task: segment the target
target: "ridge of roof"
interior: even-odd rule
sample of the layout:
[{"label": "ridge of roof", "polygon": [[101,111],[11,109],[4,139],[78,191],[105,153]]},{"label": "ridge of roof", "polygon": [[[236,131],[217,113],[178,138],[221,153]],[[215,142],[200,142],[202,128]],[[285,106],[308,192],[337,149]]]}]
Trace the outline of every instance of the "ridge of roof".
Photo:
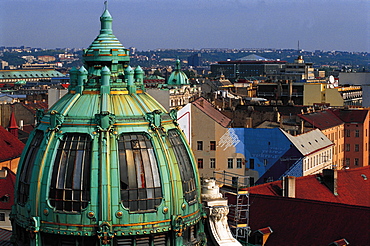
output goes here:
[{"label": "ridge of roof", "polygon": [[355,122],[360,123],[364,123],[365,120],[369,113],[369,110],[367,109],[328,109],[330,110],[339,118],[346,123],[353,123]]},{"label": "ridge of roof", "polygon": [[315,129],[305,133],[295,136],[293,136],[286,132],[282,129],[280,129],[283,133],[294,145],[302,154],[302,155],[306,156],[321,149],[322,149],[330,146],[334,144],[318,129]]},{"label": "ridge of roof", "polygon": [[210,103],[205,99],[205,98],[201,97],[192,102],[192,104],[204,113],[211,118],[216,122],[225,128],[228,127],[231,122],[231,119],[218,110]]},{"label": "ridge of roof", "polygon": [[324,111],[317,111],[312,113],[306,114],[298,114],[298,117],[308,122],[315,127],[319,128],[321,130],[327,129],[336,126],[340,125],[344,123],[338,116],[331,111],[330,110],[326,110]]}]

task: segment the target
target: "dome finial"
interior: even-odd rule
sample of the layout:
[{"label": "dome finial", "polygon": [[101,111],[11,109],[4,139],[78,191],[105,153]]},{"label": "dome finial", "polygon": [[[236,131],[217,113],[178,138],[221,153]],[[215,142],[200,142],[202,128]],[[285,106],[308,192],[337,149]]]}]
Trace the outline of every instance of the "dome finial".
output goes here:
[{"label": "dome finial", "polygon": [[104,2],[105,8],[106,11],[108,8],[108,1],[106,1]]}]

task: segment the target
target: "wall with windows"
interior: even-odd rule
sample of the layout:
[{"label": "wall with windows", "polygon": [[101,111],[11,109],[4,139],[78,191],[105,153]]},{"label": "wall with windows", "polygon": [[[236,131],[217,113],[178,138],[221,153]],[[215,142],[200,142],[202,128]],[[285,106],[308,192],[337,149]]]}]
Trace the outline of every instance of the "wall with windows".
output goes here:
[{"label": "wall with windows", "polygon": [[[234,146],[224,145],[220,140],[224,134],[228,132],[228,128],[225,128],[216,122],[210,117],[194,106],[191,106],[191,120],[190,118],[191,126],[191,145],[194,155],[197,161],[199,173],[201,177],[208,178],[214,177],[214,171],[226,170],[232,168],[228,168],[228,164],[233,165],[228,162],[229,157],[232,159],[237,158],[244,158],[241,154],[236,154]],[[236,159],[235,159],[233,164],[236,169]],[[239,174],[244,174],[241,169]]]},{"label": "wall with windows", "polygon": [[303,176],[315,174],[320,172],[324,169],[332,169],[333,151],[332,145],[328,147],[323,149],[322,149],[304,157],[303,162]]},{"label": "wall with windows", "polygon": [[369,147],[370,149],[369,142],[369,114],[363,123],[345,123],[344,128],[345,135],[344,146],[345,146],[344,150],[344,160],[343,167],[353,168],[365,166],[369,165]]},{"label": "wall with windows", "polygon": [[344,130],[344,124],[340,125],[322,130],[322,133],[329,139],[334,143],[333,150],[333,158],[332,160],[333,164],[333,168],[338,169],[338,170],[342,169],[345,161],[344,155],[346,150],[347,152],[349,146],[344,144],[345,135],[346,133]]}]

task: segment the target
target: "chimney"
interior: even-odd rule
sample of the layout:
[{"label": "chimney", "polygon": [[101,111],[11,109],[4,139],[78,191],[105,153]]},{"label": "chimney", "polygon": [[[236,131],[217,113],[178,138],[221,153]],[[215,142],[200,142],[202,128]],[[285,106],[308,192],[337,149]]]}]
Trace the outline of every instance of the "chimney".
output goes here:
[{"label": "chimney", "polygon": [[2,179],[6,178],[8,173],[6,168],[3,167],[0,171],[0,179]]},{"label": "chimney", "polygon": [[334,195],[338,195],[337,190],[337,170],[329,169],[324,169],[323,172],[323,182],[329,189]]},{"label": "chimney", "polygon": [[287,176],[283,177],[283,196],[286,197],[295,198],[295,181],[296,177],[292,176]]},{"label": "chimney", "polygon": [[22,120],[20,120],[19,123],[19,129],[23,130],[24,125],[24,121]]}]

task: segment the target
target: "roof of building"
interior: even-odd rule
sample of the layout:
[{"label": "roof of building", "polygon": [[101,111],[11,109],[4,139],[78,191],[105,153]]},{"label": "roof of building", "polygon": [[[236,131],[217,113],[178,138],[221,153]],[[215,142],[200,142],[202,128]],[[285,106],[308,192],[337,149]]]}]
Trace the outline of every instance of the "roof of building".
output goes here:
[{"label": "roof of building", "polygon": [[170,85],[185,85],[189,84],[189,80],[186,74],[182,71],[181,70],[181,66],[180,61],[178,58],[176,61],[175,70],[173,71],[168,79],[167,84]]},{"label": "roof of building", "polygon": [[330,110],[338,117],[343,121],[346,123],[364,123],[367,116],[369,112],[369,110],[365,109],[328,109]]},{"label": "roof of building", "polygon": [[1,148],[0,155],[0,161],[8,160],[11,159],[16,158],[20,156],[22,152],[24,147],[24,143],[23,143],[17,138],[5,129],[4,127],[0,126],[0,150]]},{"label": "roof of building", "polygon": [[259,56],[255,54],[251,54],[251,55],[246,56],[239,59],[239,60],[246,61],[273,61],[273,59],[269,59],[261,56]]},{"label": "roof of building", "polygon": [[34,114],[36,113],[36,109],[42,109],[47,110],[48,108],[48,104],[47,102],[43,102],[38,101],[34,102],[25,102],[21,104],[31,112]]},{"label": "roof of building", "polygon": [[[365,206],[370,207],[370,197],[367,195],[370,194],[370,166],[361,167],[352,169],[338,170],[337,173],[337,195],[334,195],[322,180],[323,176],[322,174],[311,175],[295,178],[295,197],[300,199],[313,200],[335,203],[340,203],[352,205]],[[249,192],[255,194],[259,194],[275,196],[282,196],[282,180],[250,187]]]},{"label": "roof of building", "polygon": [[12,236],[12,231],[0,228],[0,245],[3,246],[13,246],[13,243],[10,242],[11,234]]},{"label": "roof of building", "polygon": [[252,232],[268,226],[274,231],[269,237],[265,245],[328,245],[340,239],[346,238],[350,245],[366,245],[370,240],[370,235],[368,232],[370,207],[353,206],[342,204],[299,199],[293,198],[250,194],[250,225]]},{"label": "roof of building", "polygon": [[16,175],[10,169],[3,167],[0,171],[0,210],[10,210],[14,202],[14,194]]},{"label": "roof of building", "polygon": [[293,136],[283,130],[281,130],[286,136],[304,156],[310,155],[311,154],[315,152],[333,145],[333,143],[318,129],[316,129],[296,136]]},{"label": "roof of building", "polygon": [[0,70],[0,79],[19,79],[21,80],[29,78],[42,78],[59,77],[63,77],[67,76],[53,69],[26,69],[24,70]]},{"label": "roof of building", "polygon": [[298,116],[302,119],[306,121],[315,127],[320,128],[318,129],[322,130],[334,127],[343,124],[343,121],[339,118],[338,118],[336,114],[329,110],[324,110],[326,111],[317,111],[312,113],[306,114],[298,114]]},{"label": "roof of building", "polygon": [[206,98],[201,97],[196,100],[192,102],[192,104],[204,113],[210,117],[219,124],[224,127],[228,127],[232,120],[223,114],[218,110],[210,103],[205,99]]}]

